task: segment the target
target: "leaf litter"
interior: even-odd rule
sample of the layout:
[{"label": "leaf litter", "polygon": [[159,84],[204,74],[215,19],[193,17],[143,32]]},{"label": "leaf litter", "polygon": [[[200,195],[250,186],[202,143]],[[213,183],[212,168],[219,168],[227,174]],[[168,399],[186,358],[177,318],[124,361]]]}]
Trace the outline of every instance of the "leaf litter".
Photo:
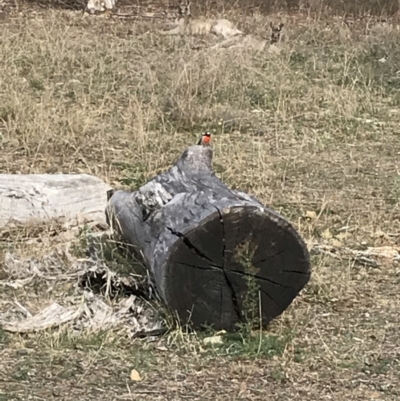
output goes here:
[{"label": "leaf litter", "polygon": [[[162,321],[154,307],[143,298],[134,294],[142,284],[137,278],[127,277],[115,272],[111,271],[105,263],[99,259],[85,258],[75,258],[69,254],[68,259],[71,265],[69,269],[65,272],[65,262],[60,261],[60,250],[46,255],[39,259],[23,257],[11,252],[7,252],[4,257],[4,269],[9,279],[0,281],[0,287],[16,290],[15,294],[21,293],[21,299],[16,295],[14,300],[9,299],[0,309],[0,323],[4,331],[24,333],[44,330],[68,324],[77,335],[83,331],[94,332],[102,331],[117,327],[124,328],[131,337],[151,335],[156,332],[163,332]],[[39,283],[47,287],[44,292],[52,295],[39,307],[31,307],[30,289]],[[65,284],[60,287],[61,281]]]}]

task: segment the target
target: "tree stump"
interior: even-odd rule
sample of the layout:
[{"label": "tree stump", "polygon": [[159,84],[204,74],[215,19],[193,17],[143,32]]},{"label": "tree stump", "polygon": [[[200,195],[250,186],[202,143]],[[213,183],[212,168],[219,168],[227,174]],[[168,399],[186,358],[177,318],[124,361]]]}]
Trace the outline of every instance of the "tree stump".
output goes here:
[{"label": "tree stump", "polygon": [[239,324],[261,318],[260,324],[265,325],[285,310],[310,278],[310,264],[308,251],[303,241],[292,225],[277,213],[263,206],[260,202],[244,193],[229,189],[212,171],[212,148],[198,145],[187,148],[175,165],[168,171],[158,175],[135,192],[116,191],[110,198],[107,210],[107,219],[124,241],[133,246],[142,257],[145,265],[149,271],[158,294],[169,309],[176,313],[182,323],[188,323],[197,328],[206,325],[219,329],[234,330]]}]

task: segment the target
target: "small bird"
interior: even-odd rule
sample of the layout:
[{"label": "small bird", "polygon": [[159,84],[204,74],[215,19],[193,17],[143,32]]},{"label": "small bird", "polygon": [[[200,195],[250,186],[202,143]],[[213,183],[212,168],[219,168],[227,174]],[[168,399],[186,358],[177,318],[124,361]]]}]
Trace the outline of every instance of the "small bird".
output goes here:
[{"label": "small bird", "polygon": [[211,133],[208,131],[207,131],[203,133],[201,138],[197,144],[200,145],[206,146],[210,146],[211,138]]}]

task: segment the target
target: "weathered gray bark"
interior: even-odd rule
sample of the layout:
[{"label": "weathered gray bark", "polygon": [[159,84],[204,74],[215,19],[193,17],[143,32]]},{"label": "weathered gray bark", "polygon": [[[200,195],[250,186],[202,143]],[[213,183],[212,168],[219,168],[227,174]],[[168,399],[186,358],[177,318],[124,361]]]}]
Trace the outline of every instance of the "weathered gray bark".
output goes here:
[{"label": "weathered gray bark", "polygon": [[107,204],[107,192],[111,187],[97,178],[86,174],[69,175],[59,174],[32,174],[28,175],[16,174],[0,174],[0,227],[10,222],[26,223],[30,220],[46,220],[62,217],[71,222],[73,220],[78,222],[84,220],[91,222],[106,223],[104,212]]},{"label": "weathered gray bark", "polygon": [[261,316],[263,325],[283,312],[308,281],[310,276],[309,254],[302,240],[290,223],[255,199],[243,193],[231,190],[215,176],[212,170],[212,148],[195,145],[188,148],[174,166],[168,171],[159,175],[135,192],[116,191],[110,198],[107,213],[109,220],[120,235],[142,255],[144,262],[151,274],[158,294],[168,307],[177,314],[183,323],[189,322],[196,327],[212,325],[217,329],[233,330],[237,324]]}]

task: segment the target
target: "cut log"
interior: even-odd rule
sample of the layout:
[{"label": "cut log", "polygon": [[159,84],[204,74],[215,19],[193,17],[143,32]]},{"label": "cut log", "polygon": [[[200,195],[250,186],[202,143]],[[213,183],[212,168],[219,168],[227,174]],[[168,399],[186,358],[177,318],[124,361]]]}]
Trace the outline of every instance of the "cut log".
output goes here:
[{"label": "cut log", "polygon": [[243,35],[243,32],[238,29],[235,24],[226,19],[211,20],[193,19],[185,20],[183,17],[176,22],[176,28],[166,31],[160,31],[160,34],[165,35],[194,35],[192,36],[214,34],[222,37],[226,39],[235,37]]},{"label": "cut log", "polygon": [[183,324],[189,323],[196,328],[206,325],[219,329],[233,330],[241,323],[261,318],[264,326],[285,310],[308,281],[310,276],[310,264],[308,251],[300,236],[288,221],[275,212],[263,206],[260,202],[244,193],[231,190],[212,172],[212,148],[196,145],[188,148],[174,166],[168,171],[160,174],[135,192],[116,191],[110,198],[106,213],[109,222],[124,241],[131,245],[142,258],[152,277],[155,289],[168,308],[175,313]]},{"label": "cut log", "polygon": [[106,224],[106,218],[104,211],[107,205],[107,192],[111,187],[96,177],[85,174],[72,175],[56,174],[34,174],[30,175],[14,174],[0,174],[0,227],[4,226],[10,222],[25,223],[31,220],[47,220],[55,218],[63,218],[70,223],[82,221]]}]

